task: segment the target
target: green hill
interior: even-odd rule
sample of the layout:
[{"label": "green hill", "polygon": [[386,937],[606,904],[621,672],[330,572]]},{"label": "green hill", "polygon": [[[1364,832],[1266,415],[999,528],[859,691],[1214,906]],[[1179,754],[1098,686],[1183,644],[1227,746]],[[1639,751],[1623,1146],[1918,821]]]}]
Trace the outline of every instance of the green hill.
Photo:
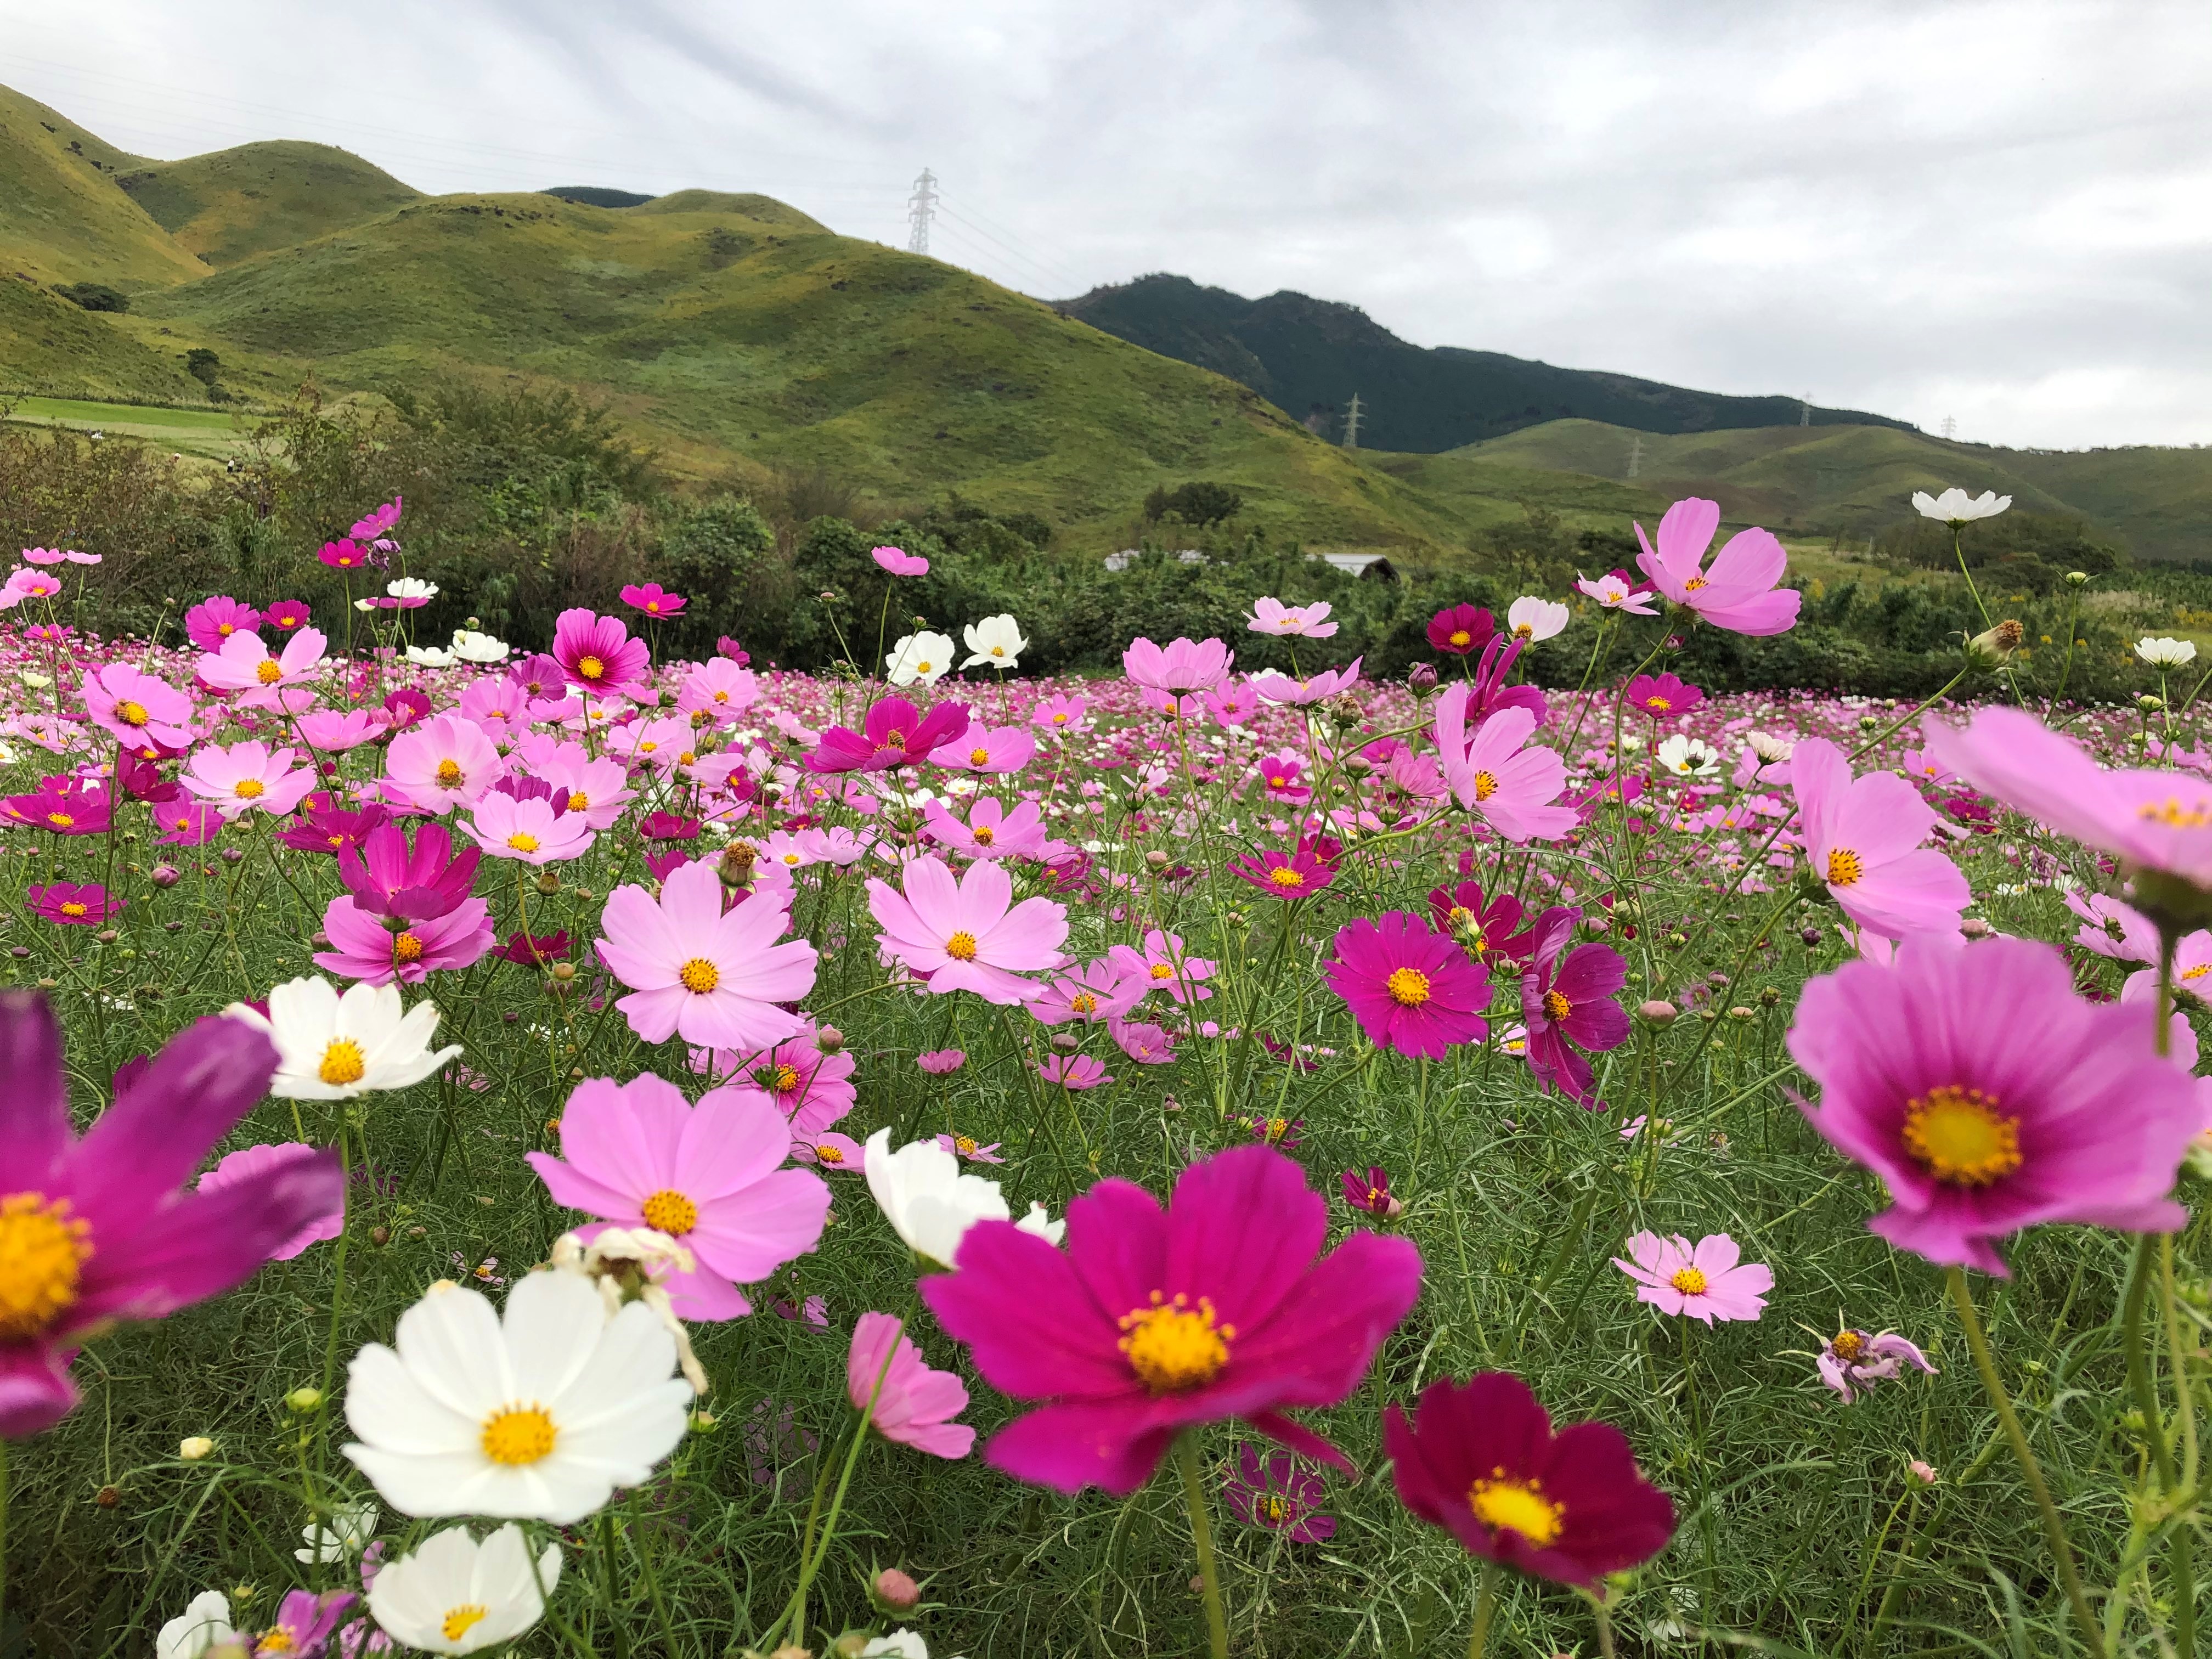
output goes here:
[{"label": "green hill", "polygon": [[181,161],[146,164],[118,173],[113,181],[185,250],[218,269],[369,219],[419,197],[421,193],[343,149],[316,143],[280,141],[258,143]]},{"label": "green hill", "polygon": [[42,286],[89,282],[131,292],[188,281],[205,269],[116,185],[118,173],[145,165],[143,160],[115,149],[40,103],[0,86],[0,274],[25,276]]}]

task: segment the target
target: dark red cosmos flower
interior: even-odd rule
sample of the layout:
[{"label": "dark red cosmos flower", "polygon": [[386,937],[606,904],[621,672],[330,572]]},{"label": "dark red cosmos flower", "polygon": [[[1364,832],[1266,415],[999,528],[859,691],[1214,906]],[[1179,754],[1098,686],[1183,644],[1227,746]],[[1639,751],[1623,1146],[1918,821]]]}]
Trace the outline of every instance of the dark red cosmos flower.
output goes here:
[{"label": "dark red cosmos flower", "polygon": [[1334,1517],[1317,1511],[1325,1499],[1325,1483],[1319,1472],[1300,1468],[1296,1459],[1285,1453],[1272,1452],[1263,1462],[1255,1449],[1248,1443],[1241,1448],[1237,1468],[1224,1482],[1223,1497],[1231,1511],[1250,1524],[1282,1532],[1291,1542],[1311,1543],[1325,1541],[1334,1534],[1338,1524]]},{"label": "dark red cosmos flower", "polygon": [[980,1221],[962,1239],[956,1273],[923,1278],[919,1291],[950,1335],[968,1344],[981,1376],[1003,1394],[1045,1403],[1000,1431],[987,1448],[986,1462],[1016,1478],[1072,1493],[1091,1483],[1123,1496],[1144,1484],[1184,1427],[1237,1418],[1300,1453],[1350,1469],[1345,1455],[1285,1410],[1331,1406],[1348,1398],[1419,1292],[1421,1259],[1410,1242],[1361,1231],[1316,1261],[1328,1233],[1328,1206],[1295,1163],[1267,1146],[1231,1148],[1184,1171],[1165,1212],[1145,1189],[1117,1178],[1101,1182],[1069,1206],[1066,1252],[1006,1221]]},{"label": "dark red cosmos flower", "polygon": [[385,740],[420,721],[428,719],[433,711],[433,705],[426,694],[412,686],[395,690],[386,696],[382,704],[395,718],[385,735]]},{"label": "dark red cosmos flower", "polygon": [[1626,693],[1627,706],[1657,720],[1672,718],[1697,707],[1705,700],[1703,690],[1684,682],[1670,672],[1655,677],[1648,674],[1638,675],[1630,682]]},{"label": "dark red cosmos flower", "polygon": [[1460,947],[1407,912],[1392,911],[1374,921],[1357,919],[1337,933],[1325,974],[1331,989],[1345,1000],[1370,1042],[1413,1056],[1443,1059],[1451,1043],[1482,1041],[1489,1030],[1483,1015],[1491,1000],[1487,969],[1470,961]]},{"label": "dark red cosmos flower", "polygon": [[1627,977],[1624,957],[1607,945],[1589,943],[1567,950],[1581,912],[1568,906],[1548,908],[1534,927],[1534,949],[1522,981],[1522,1012],[1527,1029],[1526,1058],[1537,1078],[1587,1107],[1595,1107],[1593,1069],[1578,1049],[1599,1053],[1620,1046],[1631,1033],[1629,1017],[1615,1000]]},{"label": "dark red cosmos flower", "polygon": [[365,803],[356,811],[337,808],[330,793],[319,791],[304,797],[300,814],[280,832],[277,839],[295,850],[325,854],[335,856],[349,848],[357,849],[368,832],[388,822],[391,815],[384,806],[374,802]]},{"label": "dark red cosmos flower", "polygon": [[1675,1529],[1674,1506],[1638,1470],[1625,1435],[1608,1423],[1578,1423],[1554,1434],[1548,1414],[1521,1379],[1505,1372],[1479,1373],[1464,1384],[1440,1378],[1422,1393],[1412,1419],[1395,1404],[1384,1413],[1384,1442],[1401,1499],[1413,1514],[1447,1530],[1478,1556],[1551,1581],[1589,1589],[1607,1574],[1637,1565],[1663,1550]]},{"label": "dark red cosmos flower", "polygon": [[1364,1175],[1355,1169],[1340,1172],[1340,1185],[1347,1206],[1382,1220],[1393,1220],[1404,1214],[1404,1203],[1390,1193],[1389,1175],[1382,1166],[1369,1166]]},{"label": "dark red cosmos flower", "polygon": [[1489,610],[1464,604],[1437,611],[1427,624],[1426,636],[1432,648],[1452,654],[1467,656],[1482,649],[1496,634],[1495,623]]},{"label": "dark red cosmos flower", "polygon": [[178,799],[183,793],[181,786],[162,775],[155,759],[119,749],[113,775],[114,782],[131,799],[157,804]]},{"label": "dark red cosmos flower", "polygon": [[511,933],[504,944],[493,947],[491,955],[525,966],[533,967],[568,959],[570,950],[569,936],[565,929],[544,936],[533,936],[524,931],[518,930]]},{"label": "dark red cosmos flower", "polygon": [[1548,718],[1548,704],[1541,690],[1532,685],[1507,685],[1506,681],[1528,641],[1501,634],[1491,641],[1472,677],[1472,689],[1465,710],[1465,721],[1470,731],[1485,719],[1504,708],[1521,706],[1531,710],[1539,726]]},{"label": "dark red cosmos flower", "polygon": [[885,697],[868,710],[862,733],[834,726],[823,733],[816,750],[806,757],[809,769],[817,774],[882,771],[922,763],[930,752],[967,730],[970,712],[965,704],[938,704],[925,716],[905,697]]},{"label": "dark red cosmos flower", "polygon": [[659,810],[638,821],[638,834],[646,840],[669,842],[697,840],[701,832],[701,821],[665,810]]},{"label": "dark red cosmos flower", "polygon": [[410,921],[430,921],[451,914],[468,898],[483,849],[472,844],[454,856],[448,831],[441,823],[425,823],[417,829],[410,848],[403,825],[387,822],[367,832],[358,845],[341,846],[337,853],[341,877],[362,913]]},{"label": "dark red cosmos flower", "polygon": [[1468,879],[1449,889],[1432,889],[1427,896],[1435,928],[1459,941],[1481,962],[1498,956],[1516,962],[1523,961],[1534,951],[1534,928],[1516,932],[1524,914],[1522,900],[1508,893],[1486,898],[1480,884]]}]

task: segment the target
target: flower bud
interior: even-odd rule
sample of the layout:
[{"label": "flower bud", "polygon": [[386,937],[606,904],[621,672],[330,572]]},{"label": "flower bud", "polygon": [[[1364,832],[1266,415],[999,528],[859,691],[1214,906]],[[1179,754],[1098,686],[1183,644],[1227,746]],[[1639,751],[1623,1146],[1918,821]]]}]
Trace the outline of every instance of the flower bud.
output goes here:
[{"label": "flower bud", "polygon": [[2146,712],[2157,712],[2165,707],[2164,700],[2154,694],[2142,694],[2136,699],[2138,708]]},{"label": "flower bud", "polygon": [[324,1395],[319,1389],[310,1386],[301,1386],[285,1395],[285,1402],[289,1409],[297,1413],[305,1414],[315,1412],[323,1405]]},{"label": "flower bud", "polygon": [[194,1436],[184,1439],[179,1444],[178,1455],[184,1461],[195,1462],[203,1460],[213,1454],[216,1445],[212,1438],[204,1436]]},{"label": "flower bud", "polygon": [[1991,672],[2006,662],[2025,640],[2024,627],[2016,619],[2007,619],[1969,640],[1966,648],[1966,655],[1970,666],[1985,672]]},{"label": "flower bud", "polygon": [[246,855],[245,849],[234,846],[222,848],[218,856],[227,864],[235,865],[243,860]]},{"label": "flower bud", "polygon": [[542,895],[551,896],[558,894],[561,890],[561,883],[558,875],[550,869],[542,870],[535,880],[538,890]]},{"label": "flower bud", "polygon": [[1145,861],[1150,869],[1156,872],[1166,869],[1170,861],[1168,854],[1163,851],[1156,849],[1146,853]]},{"label": "flower bud", "polygon": [[103,1509],[114,1509],[120,1504],[122,1495],[120,1488],[110,1483],[100,1487],[95,1496],[95,1503]]},{"label": "flower bud", "polygon": [[872,1585],[872,1599],[886,1613],[898,1614],[908,1613],[918,1605],[921,1598],[921,1589],[911,1577],[895,1568],[885,1568],[877,1574]]},{"label": "flower bud", "polygon": [[1679,1011],[1674,1003],[1664,1000],[1654,999],[1640,1004],[1638,1013],[1648,1023],[1662,1027],[1669,1025],[1678,1018]]},{"label": "flower bud", "polygon": [[1982,918],[1969,918],[1960,921],[1960,931],[1963,936],[1973,939],[1985,939],[1992,936],[1995,931],[1989,921]]},{"label": "flower bud", "polygon": [[181,878],[181,871],[173,865],[162,863],[155,866],[149,873],[149,878],[155,886],[165,889],[173,887]]},{"label": "flower bud", "polygon": [[1908,1477],[1916,1484],[1925,1486],[1936,1484],[1939,1477],[1935,1468],[1923,1460],[1916,1459],[1908,1463]]},{"label": "flower bud", "polygon": [[575,979],[576,969],[574,964],[566,961],[552,963],[549,971],[552,979],[560,983],[565,985]]},{"label": "flower bud", "polygon": [[839,1028],[826,1025],[819,1028],[816,1034],[816,1042],[818,1051],[825,1054],[839,1053],[846,1044],[844,1036]]},{"label": "flower bud", "polygon": [[1418,692],[1433,690],[1438,684],[1438,673],[1434,665],[1422,663],[1414,665],[1408,672],[1408,682],[1410,688]]},{"label": "flower bud", "polygon": [[1054,1034],[1049,1042],[1054,1048],[1065,1052],[1073,1052],[1081,1048],[1081,1038],[1073,1033],[1060,1032]]},{"label": "flower bud", "polygon": [[758,850],[750,842],[732,841],[725,850],[718,866],[718,871],[724,886],[732,890],[750,886]]},{"label": "flower bud", "polygon": [[2075,569],[2065,574],[2063,580],[2068,586],[2077,589],[2085,586],[2091,579],[2089,573]]}]

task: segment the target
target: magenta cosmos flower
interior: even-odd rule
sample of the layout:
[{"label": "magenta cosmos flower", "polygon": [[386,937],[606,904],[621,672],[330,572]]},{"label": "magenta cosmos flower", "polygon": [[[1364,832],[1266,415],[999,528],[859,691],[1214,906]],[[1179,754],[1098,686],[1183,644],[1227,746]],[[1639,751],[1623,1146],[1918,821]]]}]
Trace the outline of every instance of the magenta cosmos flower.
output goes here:
[{"label": "magenta cosmos flower", "polygon": [[642,887],[625,884],[611,893],[602,915],[603,938],[596,945],[602,961],[633,993],[617,1003],[638,1036],[655,1043],[679,1035],[688,1042],[707,1048],[761,1051],[802,1032],[806,1022],[776,1005],[798,1001],[811,994],[816,979],[817,949],[805,939],[782,939],[790,922],[787,912],[772,897],[750,897],[724,912],[722,884],[715,866],[693,860],[669,873],[658,903]]},{"label": "magenta cosmos flower", "polygon": [[562,611],[557,619],[552,654],[568,681],[588,692],[617,691],[645,678],[651,653],[644,640],[630,638],[625,624],[615,617],[602,617],[585,607]]},{"label": "magenta cosmos flower", "polygon": [[941,702],[924,716],[908,699],[893,696],[880,699],[868,709],[861,733],[843,726],[831,726],[822,733],[817,750],[807,757],[808,768],[816,773],[873,772],[919,764],[954,735],[965,731],[970,720],[966,705]]},{"label": "magenta cosmos flower", "polygon": [[67,1367],[83,1342],[115,1320],[154,1319],[240,1283],[276,1249],[341,1201],[343,1178],[335,1157],[323,1152],[211,1192],[186,1194],[182,1187],[201,1159],[264,1094],[278,1058],[267,1037],[231,1019],[205,1018],[174,1037],[150,1064],[121,1081],[113,1103],[80,1140],[72,1137],[60,1029],[42,996],[0,993],[0,1067],[10,1080],[0,1103],[0,1437],[23,1437],[49,1427],[76,1403]]},{"label": "magenta cosmos flower", "polygon": [[[295,1142],[252,1146],[227,1155],[211,1170],[200,1176],[195,1190],[204,1194],[234,1188],[295,1167],[327,1161],[328,1154],[308,1144]],[[307,1219],[295,1234],[269,1249],[269,1261],[287,1261],[295,1258],[314,1243],[336,1238],[343,1231],[344,1215],[342,1194],[333,1188],[328,1207]]]},{"label": "magenta cosmos flower", "polygon": [[314,963],[334,974],[379,986],[397,982],[418,984],[431,972],[464,969],[481,959],[494,948],[496,936],[485,900],[465,894],[453,909],[409,920],[392,915],[390,927],[354,897],[342,896],[329,902],[323,916],[323,932],[331,947],[313,955]]},{"label": "magenta cosmos flower", "polygon": [[1180,636],[1164,647],[1147,638],[1138,637],[1125,649],[1123,659],[1126,676],[1135,684],[1174,698],[1219,688],[1230,671],[1235,655],[1222,640],[1212,638],[1198,642]]},{"label": "magenta cosmos flower", "polygon": [[1497,632],[1493,617],[1488,609],[1464,604],[1437,611],[1426,626],[1426,638],[1433,649],[1462,657],[1480,651]]},{"label": "magenta cosmos flower", "polygon": [[1638,1231],[1626,1241],[1631,1260],[1613,1259],[1613,1264],[1638,1284],[1637,1299],[1656,1306],[1664,1314],[1698,1319],[1711,1326],[1716,1322],[1756,1321],[1764,1310],[1764,1298],[1774,1284],[1771,1268],[1763,1264],[1741,1264],[1740,1247],[1727,1234],[1707,1236],[1693,1246],[1680,1235],[1665,1238],[1649,1231]]},{"label": "magenta cosmos flower", "polygon": [[1895,940],[1922,932],[1956,932],[1960,913],[1972,897],[1969,883],[1955,864],[1939,850],[1919,848],[1937,823],[1937,815],[1912,785],[1892,772],[1878,772],[1855,780],[1843,752],[1826,739],[1808,738],[1796,743],[1791,759],[1791,783],[1798,802],[1800,832],[1812,870],[1845,914],[1861,928]]},{"label": "magenta cosmos flower", "polygon": [[1291,1542],[1321,1543],[1334,1536],[1338,1527],[1334,1517],[1317,1512],[1326,1499],[1325,1480],[1318,1471],[1302,1468],[1291,1455],[1273,1452],[1263,1462],[1255,1448],[1248,1443],[1240,1448],[1237,1466],[1224,1483],[1223,1497],[1231,1511],[1250,1524],[1282,1533]]},{"label": "magenta cosmos flower", "polygon": [[879,567],[892,575],[909,578],[927,575],[931,563],[926,556],[910,554],[895,546],[884,545],[873,548],[870,556]]},{"label": "magenta cosmos flower", "polygon": [[1520,963],[1533,954],[1536,941],[1534,926],[1516,933],[1524,915],[1522,901],[1509,892],[1486,897],[1479,882],[1465,879],[1451,889],[1432,889],[1427,896],[1434,925],[1437,931],[1449,934],[1481,961],[1496,954]]},{"label": "magenta cosmos flower", "polygon": [[207,652],[219,652],[232,637],[258,629],[262,619],[259,612],[228,596],[215,595],[191,606],[186,611],[184,621],[187,639],[195,646]]},{"label": "magenta cosmos flower", "polygon": [[1626,982],[1625,959],[1609,947],[1592,942],[1568,950],[1579,913],[1568,907],[1553,907],[1533,927],[1533,951],[1522,979],[1521,997],[1526,1030],[1525,1057],[1539,1079],[1587,1107],[1595,1106],[1594,1070],[1581,1051],[1602,1052],[1620,1046],[1631,1033],[1629,1017],[1615,1000]]},{"label": "magenta cosmos flower", "polygon": [[1659,593],[1717,627],[1746,635],[1771,635],[1788,631],[1796,623],[1802,597],[1797,591],[1776,587],[1786,568],[1787,553],[1777,538],[1761,528],[1742,530],[1723,546],[1708,570],[1702,562],[1721,520],[1718,504],[1706,499],[1689,498],[1675,502],[1661,520],[1655,548],[1639,522],[1633,526],[1643,550],[1637,562]]},{"label": "magenta cosmos flower", "polygon": [[963,1458],[972,1449],[975,1431],[971,1426],[951,1421],[969,1405],[969,1393],[956,1374],[929,1368],[903,1330],[903,1322],[890,1315],[870,1310],[858,1319],[848,1355],[848,1398],[856,1410],[866,1409],[872,1396],[874,1403],[869,1426],[887,1439],[947,1460]]},{"label": "magenta cosmos flower", "polygon": [[1554,1433],[1547,1413],[1518,1376],[1495,1372],[1477,1375],[1463,1384],[1440,1378],[1423,1392],[1412,1419],[1395,1404],[1384,1413],[1384,1443],[1401,1499],[1413,1514],[1449,1531],[1474,1555],[1558,1583],[1593,1589],[1606,1574],[1633,1567],[1657,1554],[1671,1539],[1676,1522],[1673,1505],[1638,1469],[1626,1437],[1611,1425],[1586,1422]]},{"label": "magenta cosmos flower", "polygon": [[112,663],[88,676],[82,688],[87,711],[94,723],[116,738],[124,748],[135,750],[149,740],[172,749],[185,748],[195,739],[191,724],[195,707],[191,698],[163,681],[126,663]]},{"label": "magenta cosmos flower", "polygon": [[697,1266],[664,1279],[676,1314],[686,1319],[724,1320],[749,1315],[752,1306],[738,1286],[766,1281],[781,1265],[816,1248],[830,1207],[830,1192],[820,1176],[808,1170],[781,1169],[791,1152],[791,1133],[781,1113],[756,1093],[713,1090],[693,1106],[666,1080],[647,1073],[620,1085],[609,1078],[587,1080],[572,1091],[560,1117],[562,1158],[533,1151],[525,1156],[557,1203],[602,1218],[577,1232],[587,1243],[610,1226],[652,1228],[670,1236],[692,1253]]},{"label": "magenta cosmos flower", "polygon": [[1118,1495],[1133,1492],[1153,1473],[1176,1435],[1187,1426],[1237,1418],[1300,1452],[1348,1468],[1342,1453],[1284,1412],[1334,1405],[1348,1397],[1419,1291],[1421,1259],[1411,1243],[1361,1231],[1316,1261],[1328,1231],[1328,1206],[1292,1161],[1268,1146],[1230,1149],[1185,1171],[1165,1213],[1141,1187],[1109,1178],[1070,1205],[1066,1252],[1006,1221],[984,1220],[971,1226],[960,1243],[957,1273],[923,1278],[920,1293],[950,1334],[969,1345],[980,1373],[1003,1394],[1046,1403],[997,1433],[985,1461],[1014,1477],[1072,1493],[1093,1482]]},{"label": "magenta cosmos flower", "polygon": [[[365,914],[408,921],[428,920],[450,914],[467,902],[483,853],[473,846],[454,855],[451,835],[443,824],[422,822],[415,830],[411,848],[404,825],[384,820],[379,808],[378,817],[332,812],[316,828],[337,855],[341,876],[356,907]],[[357,816],[356,823],[336,822]],[[313,837],[303,845],[317,845]]]},{"label": "magenta cosmos flower", "polygon": [[1565,763],[1557,750],[1528,743],[1538,723],[1538,714],[1526,707],[1503,707],[1488,714],[1469,737],[1466,725],[1471,688],[1464,684],[1450,687],[1439,696],[1435,706],[1434,731],[1445,781],[1462,806],[1475,813],[1503,838],[1516,842],[1558,837],[1580,821],[1574,808],[1552,805],[1565,787]]},{"label": "magenta cosmos flower", "polygon": [[1869,1225],[1893,1244],[1942,1265],[1967,1264],[2002,1277],[2007,1271],[1993,1242],[2032,1224],[2073,1223],[2139,1231],[2169,1231],[2184,1224],[2186,1212],[2168,1197],[2185,1149],[2204,1120],[2194,1080],[2182,1065],[2154,1054],[2152,1003],[2091,1004],[2075,995],[2063,953],[2043,943],[2001,937],[1971,945],[1926,937],[1900,945],[1891,966],[1855,961],[1805,987],[1788,1042],[1792,1055],[1820,1087],[1819,1106],[1804,1108],[1814,1128],[1845,1155],[1881,1176],[1893,1202]]},{"label": "magenta cosmos flower", "polygon": [[901,890],[873,878],[867,882],[870,910],[883,930],[877,937],[881,950],[926,979],[931,993],[969,990],[1000,1006],[1019,1004],[1036,988],[1024,975],[1059,967],[1067,928],[1066,907],[1037,896],[1013,904],[1011,878],[994,862],[976,862],[958,879],[935,857],[913,859],[905,867]]},{"label": "magenta cosmos flower", "polygon": [[1246,858],[1231,861],[1230,870],[1247,882],[1277,898],[1287,900],[1304,897],[1331,884],[1336,873],[1334,860],[1325,859],[1312,838],[1303,838],[1294,850],[1263,849]]},{"label": "magenta cosmos flower", "polygon": [[656,583],[623,585],[620,591],[620,597],[623,602],[652,617],[672,617],[682,613],[688,603],[684,597],[663,589]]},{"label": "magenta cosmos flower", "polygon": [[1336,933],[1325,975],[1330,988],[1345,1001],[1371,1042],[1413,1056],[1442,1059],[1451,1043],[1482,1041],[1489,1031],[1483,1015],[1491,997],[1487,968],[1471,962],[1457,944],[1436,933],[1414,915],[1393,910],[1375,921],[1358,919]]},{"label": "magenta cosmos flower", "polygon": [[125,908],[125,901],[112,899],[100,884],[73,884],[58,882],[46,885],[31,885],[27,891],[27,908],[46,921],[64,925],[101,926]]},{"label": "magenta cosmos flower", "polygon": [[1641,673],[1630,682],[1626,693],[1627,705],[1656,720],[1669,719],[1694,708],[1705,701],[1703,690],[1683,681],[1670,672],[1656,677]]}]

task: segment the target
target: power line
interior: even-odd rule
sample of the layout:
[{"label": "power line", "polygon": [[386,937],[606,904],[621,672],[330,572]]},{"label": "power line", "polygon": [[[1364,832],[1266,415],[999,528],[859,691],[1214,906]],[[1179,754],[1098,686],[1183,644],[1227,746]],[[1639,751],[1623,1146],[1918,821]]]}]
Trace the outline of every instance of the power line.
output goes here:
[{"label": "power line", "polygon": [[1035,258],[1007,245],[944,205],[940,198],[938,209],[944,217],[963,227],[975,236],[994,245],[1004,257],[1028,268],[1035,275],[1043,277],[1047,285],[1061,286],[1069,280],[1065,272],[1057,271]]},{"label": "power line", "polygon": [[908,247],[910,252],[921,255],[928,255],[931,222],[937,207],[934,177],[926,166],[916,180],[908,202],[910,234]]},{"label": "power line", "polygon": [[1036,252],[1024,238],[970,206],[968,210],[969,217],[963,217],[940,198],[940,210],[951,217],[954,217],[1008,252],[1056,282],[1070,285],[1071,292],[1082,287],[1081,280]]}]

